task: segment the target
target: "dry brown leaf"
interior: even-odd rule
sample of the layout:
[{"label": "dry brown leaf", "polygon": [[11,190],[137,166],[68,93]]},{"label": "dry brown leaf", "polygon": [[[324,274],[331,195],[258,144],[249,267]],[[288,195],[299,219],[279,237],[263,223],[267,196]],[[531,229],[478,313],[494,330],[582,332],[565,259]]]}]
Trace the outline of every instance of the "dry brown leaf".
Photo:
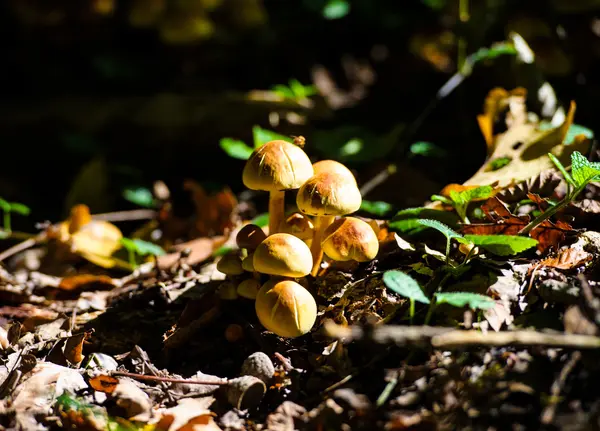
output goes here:
[{"label": "dry brown leaf", "polygon": [[210,196],[201,185],[192,180],[187,180],[184,184],[184,188],[192,193],[192,199],[196,208],[197,215],[195,225],[197,236],[208,236],[221,235],[228,232],[233,228],[234,224],[232,217],[238,203],[236,197],[228,187]]},{"label": "dry brown leaf", "polygon": [[152,402],[148,396],[133,380],[126,378],[121,378],[111,394],[116,400],[116,404],[125,410],[127,419],[146,422],[152,418]]},{"label": "dry brown leaf", "polygon": [[213,417],[214,415],[209,409],[210,405],[214,402],[214,397],[205,397],[201,398],[185,398],[180,400],[177,406],[162,411],[160,419],[155,426],[157,430],[164,431],[220,431],[220,429],[214,421]]},{"label": "dry brown leaf", "polygon": [[534,266],[538,268],[543,267],[551,267],[566,270],[574,268],[583,264],[591,260],[593,255],[583,250],[572,248],[562,249],[556,256],[546,258]]},{"label": "dry brown leaf", "polygon": [[66,358],[70,363],[75,364],[79,364],[84,358],[82,353],[84,341],[91,336],[92,331],[87,331],[82,333],[76,334],[68,338],[65,345],[63,352]]},{"label": "dry brown leaf", "polygon": [[[538,175],[544,171],[555,167],[547,156],[549,152],[553,153],[564,166],[570,166],[570,155],[575,151],[586,152],[590,145],[589,140],[577,139],[568,146],[562,145],[568,129],[572,123],[576,107],[575,103],[571,102],[570,108],[564,123],[558,128],[547,130],[540,130],[537,123],[529,122],[515,122],[504,132],[494,136],[493,152],[486,162],[464,185],[490,185],[497,181],[499,187],[506,187]],[[510,163],[494,171],[491,165],[495,160],[505,158],[509,159]]]},{"label": "dry brown leaf", "polygon": [[119,382],[117,378],[111,376],[105,375],[97,375],[89,380],[89,383],[92,388],[97,391],[109,394],[113,393]]},{"label": "dry brown leaf", "polygon": [[[506,235],[517,235],[519,232],[530,220],[530,216],[516,216],[510,213],[509,209],[496,197],[488,199],[482,206],[482,209],[486,215],[494,223],[475,223],[462,226],[461,231],[464,234],[493,235],[503,234]],[[557,248],[560,243],[565,239],[566,233],[573,230],[570,225],[562,221],[558,221],[555,223],[546,220],[530,232],[530,236],[538,241],[537,247],[540,252],[544,252],[552,247]]]},{"label": "dry brown leaf", "polygon": [[181,252],[188,249],[192,252],[186,257],[186,262],[190,265],[196,265],[211,257],[214,250],[224,244],[227,238],[220,236],[216,237],[208,238],[198,238],[185,243],[179,244],[173,248],[178,251],[177,252],[164,255],[157,258],[159,268],[166,269],[172,266],[178,262],[181,256]]},{"label": "dry brown leaf", "polygon": [[78,275],[70,276],[62,278],[58,286],[59,289],[67,291],[80,290],[93,286],[96,287],[111,288],[115,286],[113,279],[105,275],[80,274]]}]

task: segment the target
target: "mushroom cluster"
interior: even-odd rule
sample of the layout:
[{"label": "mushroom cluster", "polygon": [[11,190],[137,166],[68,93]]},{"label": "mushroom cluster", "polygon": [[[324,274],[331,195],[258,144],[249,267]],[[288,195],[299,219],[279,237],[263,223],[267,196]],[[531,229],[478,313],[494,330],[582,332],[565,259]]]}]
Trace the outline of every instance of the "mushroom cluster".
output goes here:
[{"label": "mushroom cluster", "polygon": [[[255,309],[260,323],[268,330],[282,337],[297,337],[310,332],[316,320],[317,306],[314,297],[306,288],[306,276],[318,277],[324,256],[331,260],[366,262],[374,259],[379,250],[378,238],[371,225],[357,218],[348,216],[360,208],[362,200],[355,177],[347,167],[333,160],[324,160],[312,164],[303,149],[304,138],[298,137],[291,143],[281,140],[271,141],[256,149],[247,161],[243,173],[243,184],[250,189],[269,192],[269,224],[267,232],[252,224],[246,225],[239,231],[236,240],[239,250],[223,256],[216,269],[232,277],[220,286],[221,298],[232,299],[237,296],[255,300]],[[297,189],[296,202],[298,210],[285,217],[285,192]]]}]

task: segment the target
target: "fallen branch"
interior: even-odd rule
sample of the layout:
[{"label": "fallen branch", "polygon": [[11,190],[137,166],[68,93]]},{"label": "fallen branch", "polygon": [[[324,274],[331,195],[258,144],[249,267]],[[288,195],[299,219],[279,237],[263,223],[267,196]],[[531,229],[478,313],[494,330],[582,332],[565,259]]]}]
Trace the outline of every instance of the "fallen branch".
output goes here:
[{"label": "fallen branch", "polygon": [[324,331],[326,335],[347,342],[358,340],[369,340],[382,344],[411,345],[422,345],[442,349],[458,349],[470,346],[540,346],[582,349],[600,349],[600,337],[574,334],[542,332],[526,330],[485,333],[477,330],[457,330],[453,328],[422,326],[401,326],[383,325],[372,327],[351,326],[347,327],[338,325],[331,321],[327,321],[324,325]]}]

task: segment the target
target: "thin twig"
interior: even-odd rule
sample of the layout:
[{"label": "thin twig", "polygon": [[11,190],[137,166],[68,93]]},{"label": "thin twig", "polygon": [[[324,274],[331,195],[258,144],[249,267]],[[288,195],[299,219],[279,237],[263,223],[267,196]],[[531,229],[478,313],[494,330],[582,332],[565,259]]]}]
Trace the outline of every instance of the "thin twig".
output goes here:
[{"label": "thin twig", "polygon": [[172,383],[190,384],[194,384],[214,386],[224,386],[229,384],[229,382],[226,378],[221,381],[212,381],[192,380],[162,377],[145,375],[133,373],[117,371],[111,372],[111,376],[116,376],[129,377],[137,380],[141,380]]},{"label": "thin twig", "polygon": [[540,418],[541,423],[548,425],[553,421],[559,401],[559,397],[567,378],[581,358],[581,352],[575,350],[571,355],[567,363],[563,367],[559,375],[552,385],[550,392],[551,395],[548,404],[543,411]]},{"label": "thin twig", "polygon": [[113,222],[130,221],[145,220],[154,219],[157,215],[157,211],[150,209],[134,209],[136,210],[121,211],[97,214],[93,214],[92,217],[95,220],[100,220]]},{"label": "thin twig", "polygon": [[324,325],[325,333],[331,337],[348,341],[366,339],[383,344],[412,345],[429,345],[435,348],[444,349],[458,349],[470,346],[507,346],[511,345],[528,346],[540,346],[582,349],[600,349],[600,337],[584,335],[559,333],[550,333],[526,330],[518,331],[492,332],[484,333],[477,330],[459,330],[443,327],[378,325],[366,331],[361,326],[353,326],[345,327],[328,320]]},{"label": "thin twig", "polygon": [[15,245],[0,253],[0,262],[14,255],[34,246],[40,243],[46,239],[46,234],[42,233],[33,238],[30,238]]}]

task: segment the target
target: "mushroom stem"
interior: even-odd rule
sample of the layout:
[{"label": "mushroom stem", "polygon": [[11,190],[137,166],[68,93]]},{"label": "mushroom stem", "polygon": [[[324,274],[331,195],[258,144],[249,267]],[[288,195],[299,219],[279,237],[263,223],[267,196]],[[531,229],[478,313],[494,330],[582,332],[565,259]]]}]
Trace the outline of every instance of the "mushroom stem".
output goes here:
[{"label": "mushroom stem", "polygon": [[319,216],[315,218],[315,231],[311,246],[311,252],[313,259],[313,265],[311,273],[312,277],[316,277],[320,267],[323,256],[323,252],[321,244],[325,230],[334,222],[336,216]]},{"label": "mushroom stem", "polygon": [[269,236],[279,232],[278,231],[279,227],[284,219],[284,215],[285,191],[281,190],[271,191],[269,201]]}]

